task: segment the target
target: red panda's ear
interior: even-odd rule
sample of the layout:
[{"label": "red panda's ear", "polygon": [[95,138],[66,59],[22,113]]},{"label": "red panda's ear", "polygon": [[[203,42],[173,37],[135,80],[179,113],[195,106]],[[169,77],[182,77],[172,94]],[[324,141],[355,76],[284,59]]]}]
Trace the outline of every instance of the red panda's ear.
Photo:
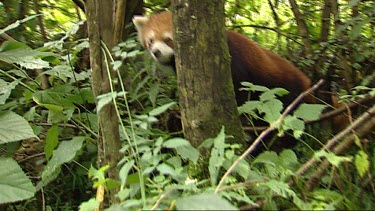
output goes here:
[{"label": "red panda's ear", "polygon": [[142,30],[149,19],[148,17],[144,16],[134,16],[133,18],[133,22],[138,32],[142,31]]}]

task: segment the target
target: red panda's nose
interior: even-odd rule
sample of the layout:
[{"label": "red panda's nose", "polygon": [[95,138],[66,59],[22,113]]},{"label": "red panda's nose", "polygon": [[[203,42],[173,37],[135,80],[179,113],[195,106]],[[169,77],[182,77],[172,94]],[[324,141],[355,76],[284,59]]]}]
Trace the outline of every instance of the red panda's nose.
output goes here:
[{"label": "red panda's nose", "polygon": [[156,49],[157,50],[153,50],[152,53],[156,58],[158,58],[162,56],[162,54],[160,50]]}]

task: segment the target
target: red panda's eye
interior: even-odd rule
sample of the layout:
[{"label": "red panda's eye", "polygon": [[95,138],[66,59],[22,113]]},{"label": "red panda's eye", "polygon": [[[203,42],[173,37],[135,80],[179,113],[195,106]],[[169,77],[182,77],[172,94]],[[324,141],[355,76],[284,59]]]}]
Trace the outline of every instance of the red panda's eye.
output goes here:
[{"label": "red panda's eye", "polygon": [[162,40],[170,47],[173,48],[173,40],[171,38],[167,37]]},{"label": "red panda's eye", "polygon": [[168,37],[164,38],[163,40],[165,43],[172,42],[172,39]]},{"label": "red panda's eye", "polygon": [[151,45],[154,43],[154,39],[150,38],[152,39],[149,39],[148,44]]}]

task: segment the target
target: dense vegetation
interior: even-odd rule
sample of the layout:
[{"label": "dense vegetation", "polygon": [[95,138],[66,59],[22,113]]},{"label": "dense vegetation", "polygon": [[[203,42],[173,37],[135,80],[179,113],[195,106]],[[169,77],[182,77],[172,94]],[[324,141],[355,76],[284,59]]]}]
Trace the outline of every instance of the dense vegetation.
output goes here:
[{"label": "dense vegetation", "polygon": [[[224,128],[216,137],[206,140],[203,147],[211,152],[205,175],[190,175],[204,150],[194,148],[182,135],[179,120],[177,84],[174,72],[170,69],[156,64],[140,45],[134,32],[113,49],[103,48],[108,66],[112,66],[116,75],[111,93],[99,96],[97,106],[92,93],[85,14],[72,0],[28,1],[7,0],[0,2],[0,76],[0,207],[9,210],[93,210],[110,189],[118,188],[118,203],[105,205],[114,209],[228,209],[375,209],[375,160],[374,134],[375,110],[373,105],[375,94],[375,4],[372,0],[330,1],[298,1],[297,9],[294,0],[261,0],[257,1],[228,0],[226,4],[226,24],[229,29],[239,31],[261,45],[274,51],[293,62],[316,83],[323,78],[328,82],[317,95],[320,105],[303,105],[289,115],[281,115],[283,106],[276,96],[286,93],[279,89],[271,90],[245,83],[244,88],[264,92],[260,100],[251,102],[238,109],[251,119],[262,118],[271,125],[278,124],[274,143],[286,132],[299,139],[296,147],[278,152],[268,151],[241,159],[237,153],[247,147],[229,143]],[[116,102],[116,114],[120,120],[120,134],[122,142],[119,181],[106,177],[107,166],[97,166],[97,138],[99,134],[97,111],[111,101]],[[333,110],[331,95],[338,97],[346,117],[330,125],[332,118],[319,118],[320,112]],[[166,9],[171,5],[167,0],[145,1],[146,14]],[[349,118],[349,128],[345,130],[337,125],[345,121]],[[356,106],[348,113],[345,105]],[[264,114],[258,118],[254,110]]]}]

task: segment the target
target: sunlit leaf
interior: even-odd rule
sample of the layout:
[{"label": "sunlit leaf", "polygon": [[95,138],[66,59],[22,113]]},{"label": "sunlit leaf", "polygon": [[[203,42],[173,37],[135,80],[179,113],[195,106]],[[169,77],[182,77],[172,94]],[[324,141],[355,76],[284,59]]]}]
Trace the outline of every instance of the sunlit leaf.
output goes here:
[{"label": "sunlit leaf", "polygon": [[18,141],[25,139],[36,137],[32,129],[27,121],[22,117],[15,113],[10,111],[5,111],[7,112],[0,112],[0,144],[5,143],[11,142]]},{"label": "sunlit leaf", "polygon": [[31,181],[22,170],[16,161],[11,158],[0,157],[0,179],[1,177],[0,184],[0,204],[9,203],[27,199],[33,197],[36,191],[36,190]]},{"label": "sunlit leaf", "polygon": [[218,195],[217,194],[201,193],[203,194],[194,195],[180,198],[176,200],[176,206],[177,210],[238,210],[238,208],[237,208],[231,204],[226,200],[222,198]]}]

